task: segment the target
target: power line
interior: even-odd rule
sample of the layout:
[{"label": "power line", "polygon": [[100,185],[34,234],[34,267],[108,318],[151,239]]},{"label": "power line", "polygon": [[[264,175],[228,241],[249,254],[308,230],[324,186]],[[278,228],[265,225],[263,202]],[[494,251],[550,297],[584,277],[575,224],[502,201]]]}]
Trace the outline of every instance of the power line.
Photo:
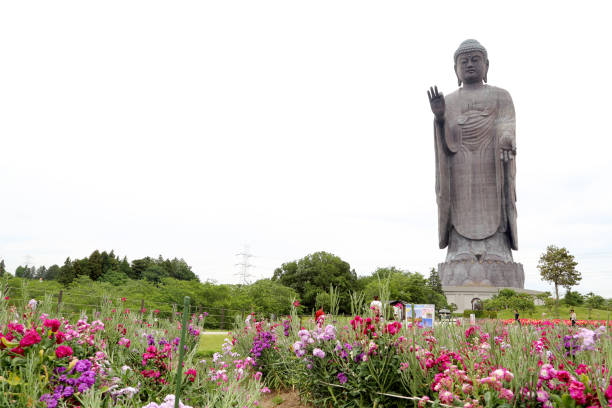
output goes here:
[{"label": "power line", "polygon": [[239,271],[235,275],[239,276],[241,283],[245,284],[245,285],[249,284],[249,279],[253,276],[249,273],[249,269],[255,266],[249,263],[249,258],[253,257],[249,250],[250,249],[248,245],[244,245],[243,250],[239,253],[235,255],[241,257],[241,262],[237,263],[236,266],[239,266]]}]

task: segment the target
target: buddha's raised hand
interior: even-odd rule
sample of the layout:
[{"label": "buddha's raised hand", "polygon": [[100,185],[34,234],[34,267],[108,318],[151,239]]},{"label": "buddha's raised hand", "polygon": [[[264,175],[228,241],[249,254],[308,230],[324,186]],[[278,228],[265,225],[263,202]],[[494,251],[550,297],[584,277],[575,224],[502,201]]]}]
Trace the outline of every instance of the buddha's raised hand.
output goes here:
[{"label": "buddha's raised hand", "polygon": [[438,91],[437,86],[435,86],[430,88],[427,92],[431,108],[437,120],[443,120],[445,113],[445,102],[444,97],[442,93]]}]

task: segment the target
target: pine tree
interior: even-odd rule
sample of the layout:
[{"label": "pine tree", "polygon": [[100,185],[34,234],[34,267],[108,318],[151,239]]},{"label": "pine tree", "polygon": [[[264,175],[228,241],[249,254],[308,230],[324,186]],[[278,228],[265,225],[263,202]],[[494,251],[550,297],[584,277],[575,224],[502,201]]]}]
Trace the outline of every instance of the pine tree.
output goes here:
[{"label": "pine tree", "polygon": [[0,277],[4,276],[5,272],[6,274],[6,269],[4,259],[0,260]]},{"label": "pine tree", "polygon": [[432,290],[437,293],[444,294],[442,287],[441,281],[438,273],[436,269],[432,268],[430,272],[430,275],[427,282],[427,286]]},{"label": "pine tree", "polygon": [[69,285],[75,278],[75,270],[69,257],[68,257],[65,262],[63,266],[61,267],[57,278],[58,282],[65,286]]}]

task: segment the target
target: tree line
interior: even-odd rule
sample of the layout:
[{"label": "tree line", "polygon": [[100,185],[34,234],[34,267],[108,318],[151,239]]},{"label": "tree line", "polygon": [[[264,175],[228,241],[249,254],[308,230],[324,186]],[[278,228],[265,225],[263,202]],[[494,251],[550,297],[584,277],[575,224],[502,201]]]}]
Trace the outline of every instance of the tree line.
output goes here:
[{"label": "tree line", "polygon": [[[368,303],[375,295],[379,295],[383,284],[387,289],[389,300],[400,300],[417,304],[435,304],[438,309],[448,307],[436,269],[432,269],[428,278],[417,272],[404,271],[393,266],[378,268],[368,276],[358,276],[348,263],[337,256],[323,251],[310,254],[298,260],[284,263],[275,270],[271,279],[263,279],[248,285],[237,285],[219,284],[209,281],[201,283],[189,265],[182,259],[164,259],[161,255],[157,258],[146,257],[129,262],[126,257],[120,258],[111,252],[95,250],[89,257],[72,260],[68,257],[62,266],[54,265],[48,267],[18,266],[14,276],[28,280],[42,280],[46,282],[55,282],[60,287],[93,287],[117,290],[121,288],[158,288],[151,296],[166,299],[161,293],[171,293],[180,301],[177,288],[183,293],[198,297],[203,305],[279,314],[288,312],[292,301],[298,299],[305,313],[322,307],[327,311],[330,305],[329,287],[335,288],[339,297],[339,313],[349,314],[351,310],[351,295],[360,294]],[[92,282],[102,284],[92,286]]]},{"label": "tree line", "polygon": [[[62,266],[55,264],[48,267],[44,266],[37,266],[21,265],[16,268],[15,277],[48,281],[57,281],[63,285],[70,285],[77,277],[86,276],[95,281],[108,282],[116,286],[124,284],[129,280],[139,280],[143,279],[152,282],[159,283],[162,278],[168,277],[180,280],[191,280],[200,281],[197,276],[183,259],[165,259],[160,255],[156,258],[147,257],[129,262],[125,256],[121,260],[112,250],[110,252],[94,250],[89,257],[72,260],[68,257]],[[3,259],[0,264],[0,277],[6,272]]]}]

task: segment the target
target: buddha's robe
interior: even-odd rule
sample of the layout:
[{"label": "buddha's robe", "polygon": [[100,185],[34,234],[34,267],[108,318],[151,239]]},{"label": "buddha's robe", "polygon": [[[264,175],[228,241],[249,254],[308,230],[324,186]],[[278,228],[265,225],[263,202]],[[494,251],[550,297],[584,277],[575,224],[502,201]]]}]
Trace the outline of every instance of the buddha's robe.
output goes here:
[{"label": "buddha's robe", "polygon": [[434,121],[436,165],[436,189],[439,219],[439,247],[444,248],[449,244],[449,235],[453,227],[460,235],[472,240],[482,240],[492,236],[497,232],[507,232],[511,249],[518,249],[516,226],[515,160],[504,161],[500,159],[501,147],[515,148],[515,113],[511,97],[507,91],[493,86],[483,85],[480,89],[468,90],[461,88],[445,97],[446,112],[444,124]]}]

